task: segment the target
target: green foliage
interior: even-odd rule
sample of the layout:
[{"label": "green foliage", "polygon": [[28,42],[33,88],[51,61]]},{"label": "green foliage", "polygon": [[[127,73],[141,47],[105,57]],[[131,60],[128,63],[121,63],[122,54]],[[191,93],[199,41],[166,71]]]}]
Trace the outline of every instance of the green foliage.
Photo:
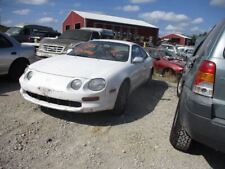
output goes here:
[{"label": "green foliage", "polygon": [[195,34],[194,33],[191,37],[191,44],[193,44],[193,46],[196,42],[196,40],[207,35],[207,32],[203,32],[205,33]]},{"label": "green foliage", "polygon": [[6,32],[9,28],[5,26],[1,25],[0,26],[0,32]]}]

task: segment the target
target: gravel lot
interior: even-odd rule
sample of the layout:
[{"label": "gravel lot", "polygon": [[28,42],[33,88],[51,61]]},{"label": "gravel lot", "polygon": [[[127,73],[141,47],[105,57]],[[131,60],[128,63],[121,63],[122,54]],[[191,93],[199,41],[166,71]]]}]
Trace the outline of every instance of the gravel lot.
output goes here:
[{"label": "gravel lot", "polygon": [[200,169],[215,168],[225,168],[225,155],[199,144],[195,145],[191,154],[185,154],[174,149],[169,142],[169,135],[176,106],[178,100],[175,94],[176,90],[174,83],[170,83],[154,80],[150,87],[142,87],[135,91],[130,98],[128,107],[126,113],[121,116],[114,116],[109,114],[109,112],[102,112],[91,114],[81,114],[62,112],[41,108],[24,100],[19,93],[19,84],[7,82],[6,78],[2,77],[0,80],[0,169],[15,169],[20,168],[43,169],[61,169],[63,168],[68,169],[134,169],[138,168],[145,169],[155,168],[160,169],[182,168],[183,169],[196,168]]}]

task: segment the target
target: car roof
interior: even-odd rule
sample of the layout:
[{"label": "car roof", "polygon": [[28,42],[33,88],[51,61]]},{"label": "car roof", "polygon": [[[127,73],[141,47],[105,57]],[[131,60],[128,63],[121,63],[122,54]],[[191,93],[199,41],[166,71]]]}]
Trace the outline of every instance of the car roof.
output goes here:
[{"label": "car roof", "polygon": [[84,27],[80,28],[83,30],[87,30],[101,32],[105,31],[114,32],[112,30],[108,29],[99,28],[91,27]]},{"label": "car roof", "polygon": [[0,35],[1,35],[6,38],[12,42],[12,41],[17,44],[20,44],[16,39],[11,36],[10,37],[7,33],[1,32],[0,31]]},{"label": "car roof", "polygon": [[124,44],[129,45],[136,45],[140,46],[137,44],[132,42],[120,40],[106,39],[96,39],[91,41],[98,41],[111,42]]}]

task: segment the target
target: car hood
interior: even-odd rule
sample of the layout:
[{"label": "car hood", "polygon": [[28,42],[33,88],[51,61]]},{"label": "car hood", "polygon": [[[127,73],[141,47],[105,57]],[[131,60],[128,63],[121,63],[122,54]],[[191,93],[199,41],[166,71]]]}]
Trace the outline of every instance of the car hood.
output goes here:
[{"label": "car hood", "polygon": [[65,55],[62,56],[57,56],[46,59],[41,60],[30,65],[29,67],[32,71],[33,70],[49,74],[52,74],[56,75],[69,77],[86,78],[105,78],[111,74],[120,71],[125,67],[126,63],[122,62],[113,61],[96,59],[79,57],[75,56]]},{"label": "car hood", "polygon": [[81,42],[80,40],[65,39],[61,39],[57,38],[58,39],[52,38],[45,38],[43,39],[42,39],[41,43],[43,44],[56,45],[67,46],[73,43],[74,44]]},{"label": "car hood", "polygon": [[170,62],[177,65],[181,67],[184,67],[185,66],[185,62],[177,59],[173,59],[175,60],[171,60]]},{"label": "car hood", "polygon": [[185,61],[179,60],[180,59],[176,59],[172,58],[174,59],[170,58],[170,59],[162,57],[161,59],[165,61],[178,66],[183,67],[185,66]]}]

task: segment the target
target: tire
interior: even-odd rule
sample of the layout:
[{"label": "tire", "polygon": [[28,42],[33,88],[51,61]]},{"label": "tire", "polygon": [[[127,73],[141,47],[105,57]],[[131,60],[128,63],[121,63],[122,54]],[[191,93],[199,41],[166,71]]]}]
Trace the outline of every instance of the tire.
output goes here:
[{"label": "tire", "polygon": [[13,62],[11,66],[10,65],[9,74],[8,72],[9,78],[13,81],[18,81],[20,77],[24,72],[25,69],[29,63],[28,61],[24,60],[19,60],[14,62]]},{"label": "tire", "polygon": [[148,86],[150,85],[152,81],[152,77],[154,72],[154,68],[152,68],[150,73],[149,76],[148,80],[146,81],[145,85]]},{"label": "tire", "polygon": [[129,85],[128,81],[124,81],[120,87],[117,97],[114,108],[112,112],[112,113],[116,115],[120,115],[124,113],[126,108],[128,99],[129,91]]},{"label": "tire", "polygon": [[175,115],[171,131],[170,136],[170,142],[174,148],[183,152],[189,152],[191,146],[192,140],[190,136],[187,133],[183,127],[180,123],[179,118],[179,109],[180,105],[178,102],[178,104]]},{"label": "tire", "polygon": [[182,77],[178,79],[177,86],[177,97],[180,97],[181,91],[182,93],[183,83],[183,78]]}]

